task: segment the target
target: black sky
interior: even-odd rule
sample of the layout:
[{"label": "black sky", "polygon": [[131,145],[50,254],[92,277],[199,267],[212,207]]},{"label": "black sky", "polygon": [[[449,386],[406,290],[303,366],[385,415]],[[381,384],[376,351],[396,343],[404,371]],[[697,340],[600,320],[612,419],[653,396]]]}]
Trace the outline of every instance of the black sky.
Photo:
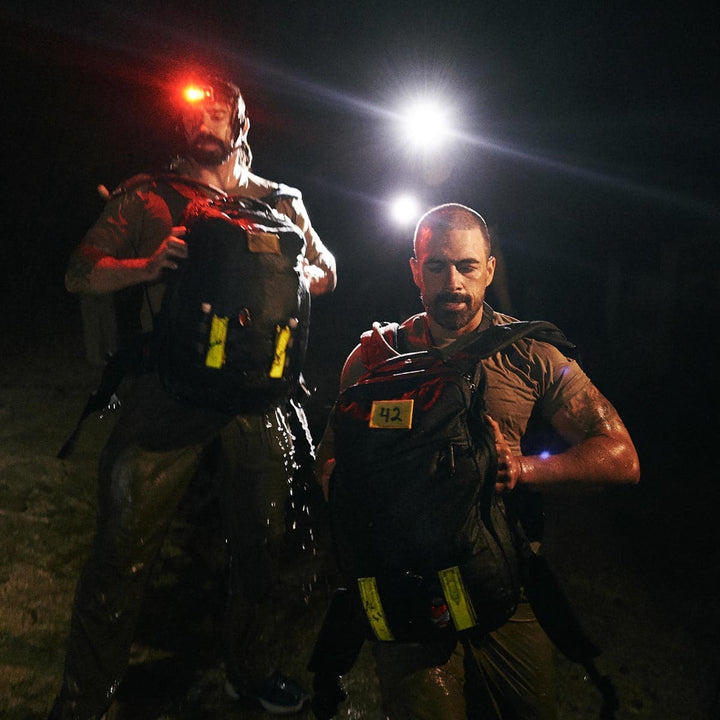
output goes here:
[{"label": "black sky", "polygon": [[[241,84],[248,106],[256,172],[301,187],[315,225],[338,257],[341,283],[332,301],[318,302],[315,318],[339,334],[340,356],[370,321],[416,309],[406,267],[411,232],[390,226],[385,202],[395,190],[414,190],[428,207],[439,202],[462,201],[485,214],[506,262],[511,302],[507,308],[520,316],[552,319],[587,347],[599,370],[633,357],[632,375],[661,380],[675,366],[662,355],[671,352],[685,317],[694,317],[693,332],[717,314],[719,108],[717,103],[719,10],[698,2],[671,5],[645,1],[411,2],[122,2],[27,3],[14,0],[1,7],[6,129],[2,143],[9,188],[2,200],[6,234],[1,257],[5,288],[29,292],[37,305],[65,298],[61,275],[69,253],[101,209],[96,184],[111,185],[166,158],[172,149],[168,92],[182,66],[211,65]],[[418,87],[441,92],[452,107],[461,136],[440,159],[427,164],[405,153],[397,142],[393,117],[403,92]]]}]

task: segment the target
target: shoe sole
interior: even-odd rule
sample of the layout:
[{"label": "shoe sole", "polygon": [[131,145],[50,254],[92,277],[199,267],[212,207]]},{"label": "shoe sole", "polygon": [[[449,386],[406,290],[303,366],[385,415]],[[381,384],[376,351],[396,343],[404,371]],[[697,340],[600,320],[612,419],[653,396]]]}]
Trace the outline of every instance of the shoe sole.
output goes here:
[{"label": "shoe sole", "polygon": [[[309,695],[303,695],[302,699],[296,706],[279,706],[268,702],[257,696],[250,696],[258,702],[266,712],[277,715],[284,715],[293,714],[299,712],[310,699]],[[237,692],[232,684],[226,680],[224,689],[226,694],[232,699],[239,700],[246,696]]]},{"label": "shoe sole", "polygon": [[290,707],[286,706],[277,706],[267,702],[260,698],[256,698],[265,711],[271,714],[282,715],[294,714],[300,711],[309,699],[309,697],[304,696],[301,702],[295,706]]}]

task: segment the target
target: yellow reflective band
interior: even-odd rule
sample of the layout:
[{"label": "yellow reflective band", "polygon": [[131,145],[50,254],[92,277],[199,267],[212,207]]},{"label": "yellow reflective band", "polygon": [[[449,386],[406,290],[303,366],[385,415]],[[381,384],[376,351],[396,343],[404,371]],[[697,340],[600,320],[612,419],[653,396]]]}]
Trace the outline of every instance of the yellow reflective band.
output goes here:
[{"label": "yellow reflective band", "polygon": [[269,373],[269,377],[274,378],[282,378],[285,364],[286,351],[291,332],[289,326],[281,327],[277,325],[277,332],[276,337],[274,358]]},{"label": "yellow reflective band", "polygon": [[458,567],[454,566],[437,572],[443,590],[444,596],[452,617],[455,626],[458,631],[467,629],[477,624],[476,614],[471,601],[466,590]]},{"label": "yellow reflective band", "polygon": [[392,641],[394,638],[387,624],[386,618],[379,595],[375,577],[365,577],[363,578],[358,578],[358,583],[362,604],[371,626],[378,640],[383,641]]},{"label": "yellow reflective band", "polygon": [[412,420],[414,400],[410,399],[403,400],[380,400],[372,402],[369,424],[369,428],[394,429],[410,429],[412,426]]},{"label": "yellow reflective band", "polygon": [[213,315],[210,332],[209,344],[205,362],[206,367],[218,369],[224,365],[225,361],[225,346],[227,334],[228,321],[227,317],[223,318]]}]

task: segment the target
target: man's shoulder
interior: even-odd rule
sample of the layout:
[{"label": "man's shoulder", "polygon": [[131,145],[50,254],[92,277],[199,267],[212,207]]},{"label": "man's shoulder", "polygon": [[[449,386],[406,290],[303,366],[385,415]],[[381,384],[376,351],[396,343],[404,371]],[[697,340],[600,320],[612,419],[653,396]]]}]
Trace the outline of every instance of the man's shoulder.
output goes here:
[{"label": "man's shoulder", "polygon": [[124,180],[108,195],[109,199],[148,193],[154,193],[165,196],[170,188],[184,195],[202,192],[206,194],[214,189],[194,177],[170,170],[159,170],[154,172],[140,172]]},{"label": "man's shoulder", "polygon": [[[492,320],[492,326],[497,328],[496,333],[502,330],[503,334],[499,335],[498,339],[502,344],[502,351],[506,353],[520,350],[523,354],[537,358],[555,358],[560,356],[578,359],[579,352],[577,346],[567,338],[561,329],[551,322],[541,320],[521,321],[514,317],[509,315],[493,311]],[[513,342],[507,342],[511,337]]]},{"label": "man's shoulder", "polygon": [[[118,198],[132,194],[136,192],[142,192],[150,190],[156,183],[156,174],[148,172],[141,172],[127,178],[121,182],[110,192],[106,192],[108,198]],[[103,186],[99,186],[98,190],[103,196]]]},{"label": "man's shoulder", "polygon": [[491,323],[494,325],[503,325],[516,322],[519,322],[519,320],[513,316],[493,310],[492,312]]},{"label": "man's shoulder", "polygon": [[253,173],[248,172],[244,182],[239,183],[237,187],[232,194],[236,194],[255,199],[275,198],[280,199],[285,198],[292,199],[301,199],[301,193],[299,189],[286,184],[270,180],[259,176]]},{"label": "man's shoulder", "polygon": [[278,183],[262,177],[250,172],[248,172],[244,180],[239,183],[232,193],[256,199],[259,199],[275,191],[278,187]]}]

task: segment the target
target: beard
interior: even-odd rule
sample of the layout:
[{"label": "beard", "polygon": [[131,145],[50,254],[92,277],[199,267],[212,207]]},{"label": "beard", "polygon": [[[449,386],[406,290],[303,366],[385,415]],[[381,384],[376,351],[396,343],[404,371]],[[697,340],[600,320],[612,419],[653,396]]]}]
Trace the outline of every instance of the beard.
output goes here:
[{"label": "beard", "polygon": [[[456,331],[469,324],[483,308],[483,298],[475,301],[470,295],[459,293],[440,293],[427,303],[423,297],[423,304],[428,315],[441,327],[447,330]],[[461,307],[449,309],[446,305],[448,303],[461,304]]]},{"label": "beard", "polygon": [[201,165],[210,166],[215,166],[219,165],[228,159],[232,151],[222,140],[208,133],[201,133],[191,140],[188,150],[188,154]]}]

